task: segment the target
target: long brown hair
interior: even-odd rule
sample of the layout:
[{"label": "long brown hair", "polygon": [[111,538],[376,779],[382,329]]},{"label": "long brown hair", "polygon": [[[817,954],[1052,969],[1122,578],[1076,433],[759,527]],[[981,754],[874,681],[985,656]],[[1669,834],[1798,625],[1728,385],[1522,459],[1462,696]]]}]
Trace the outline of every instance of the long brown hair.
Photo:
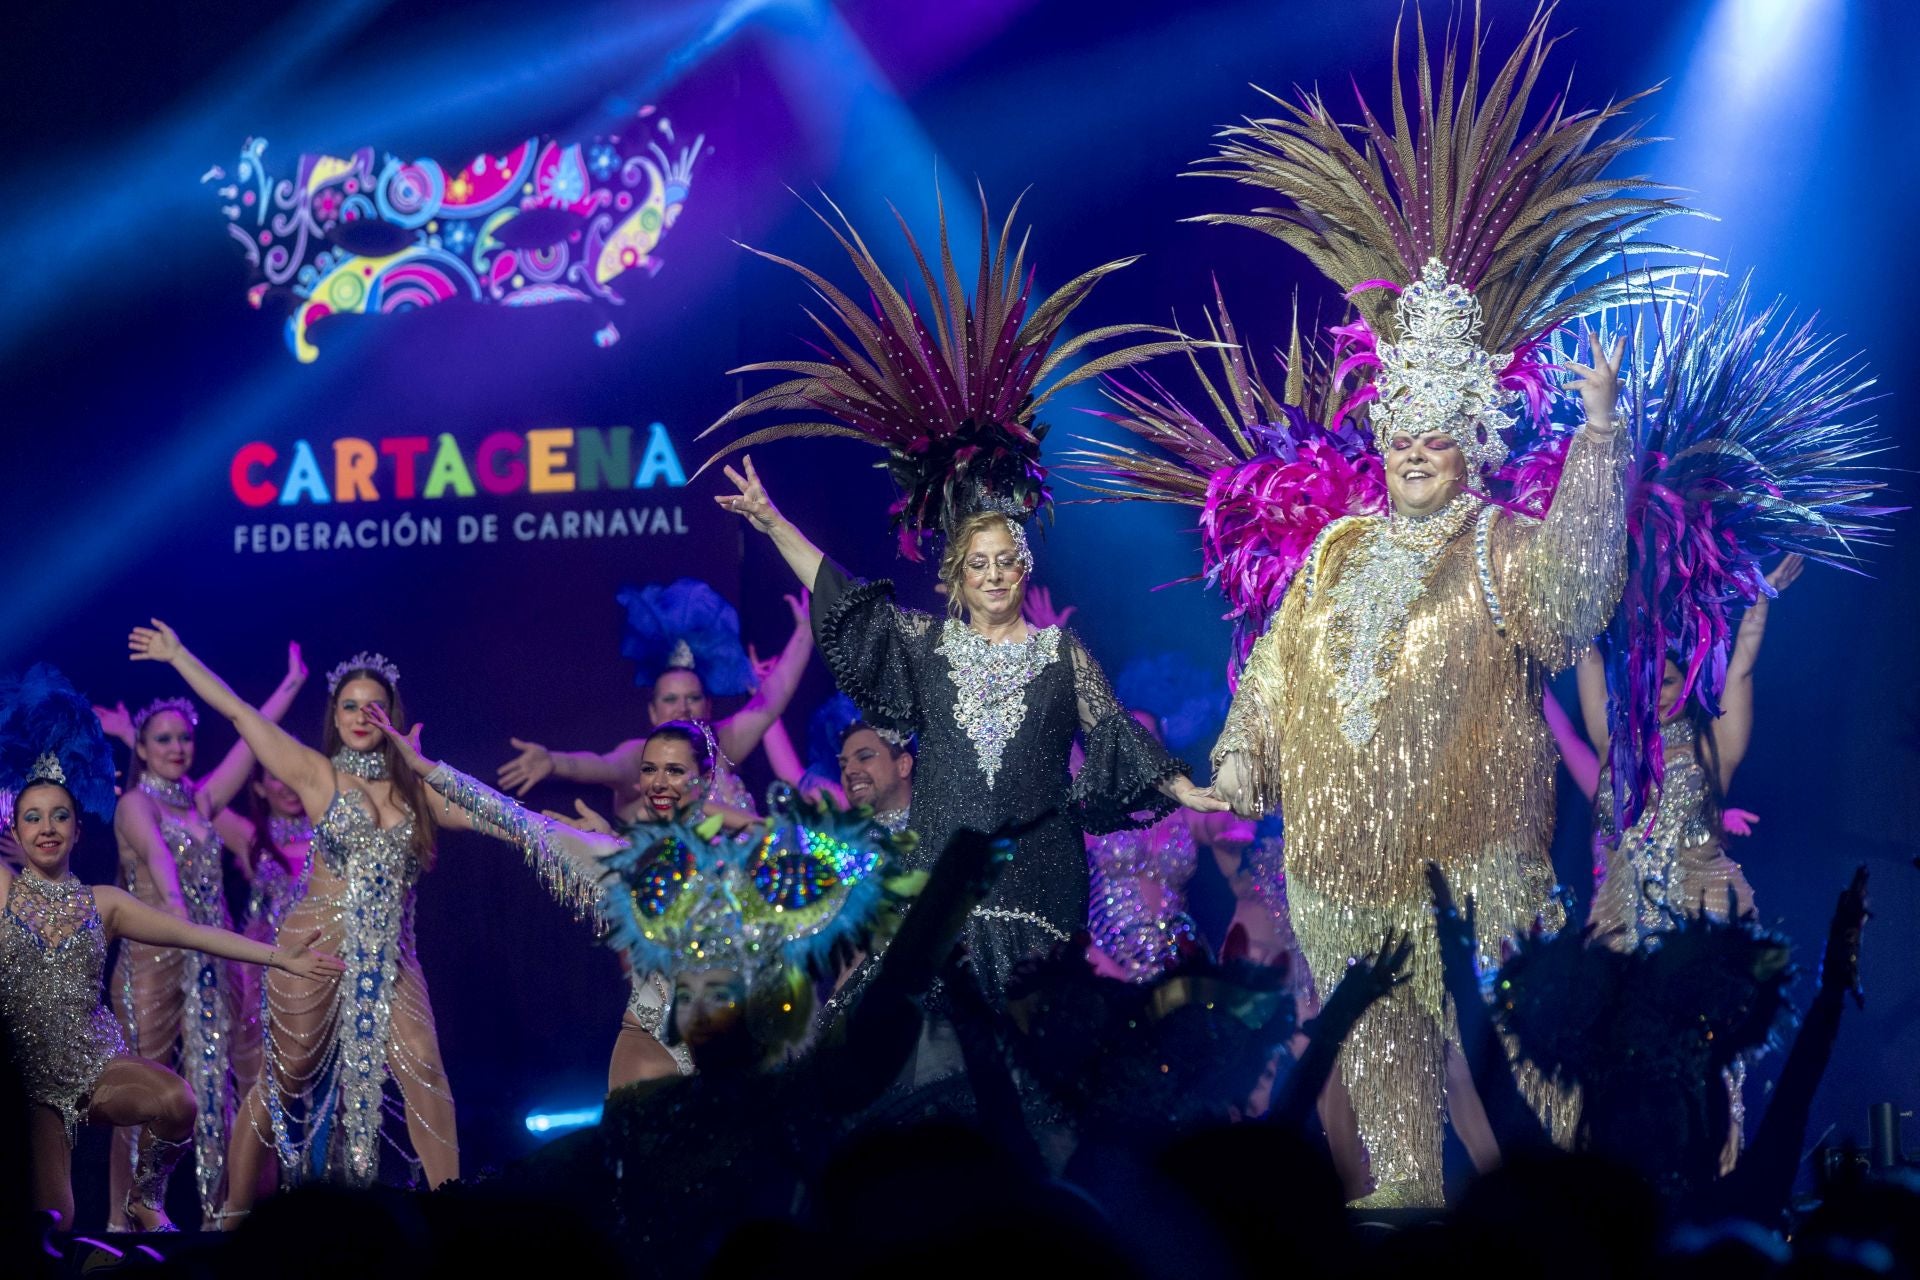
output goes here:
[{"label": "long brown hair", "polygon": [[[410,847],[424,869],[432,869],[438,829],[422,782],[391,740],[382,736],[380,749],[385,758],[389,780],[394,794],[414,819]],[[323,753],[331,757],[345,745],[337,727],[336,714],[340,691],[357,679],[367,679],[379,685],[386,695],[388,716],[395,729],[404,733],[408,726],[404,705],[397,689],[379,671],[357,667],[344,672],[331,692],[325,708],[322,735]]]},{"label": "long brown hair", "polygon": [[[1010,517],[999,512],[983,511],[966,517],[948,537],[940,565],[940,579],[945,589],[947,614],[958,620],[964,615],[965,607],[962,591],[968,550],[975,537],[981,533],[997,527],[1003,529],[1018,544],[1018,528]],[[1020,589],[1024,593],[1029,570],[1023,566]]]},{"label": "long brown hair", "polygon": [[275,815],[271,802],[264,793],[263,783],[268,773],[257,761],[248,778],[249,817],[253,828],[253,836],[248,852],[248,861],[256,870],[262,857],[273,857],[290,875],[293,871],[292,858],[272,840],[271,823]]}]

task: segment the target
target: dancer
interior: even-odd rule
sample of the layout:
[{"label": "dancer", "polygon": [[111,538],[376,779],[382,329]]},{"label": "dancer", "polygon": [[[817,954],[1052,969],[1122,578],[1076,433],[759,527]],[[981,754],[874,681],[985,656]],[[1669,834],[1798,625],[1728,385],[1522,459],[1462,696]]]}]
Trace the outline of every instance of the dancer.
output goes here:
[{"label": "dancer", "polygon": [[[1639,95],[1590,113],[1555,109],[1529,124],[1525,109],[1552,46],[1542,11],[1482,95],[1478,25],[1448,42],[1436,69],[1421,46],[1415,105],[1387,126],[1363,106],[1363,125],[1343,126],[1316,92],[1280,104],[1285,115],[1232,127],[1205,172],[1262,188],[1279,209],[1205,219],[1262,229],[1305,253],[1358,307],[1360,319],[1340,330],[1339,369],[1372,371],[1362,396],[1385,467],[1390,513],[1342,518],[1321,529],[1249,659],[1215,757],[1217,789],[1243,813],[1283,810],[1291,920],[1319,991],[1390,926],[1417,941],[1406,997],[1372,1010],[1351,1038],[1341,1067],[1371,1160],[1375,1204],[1440,1204],[1444,1103],[1472,1097],[1445,1002],[1424,876],[1429,860],[1479,903],[1487,948],[1536,921],[1558,922],[1549,857],[1554,758],[1536,701],[1543,673],[1569,666],[1611,615],[1625,574],[1627,441],[1615,417],[1624,345],[1593,336],[1587,364],[1568,363],[1585,421],[1572,436],[1546,518],[1486,501],[1516,425],[1542,430],[1555,400],[1550,334],[1593,309],[1679,293],[1665,282],[1693,267],[1618,269],[1632,238],[1682,208],[1604,171],[1638,141],[1631,130],[1602,139]],[[1379,185],[1361,148],[1392,165]],[[1543,1105],[1549,1092],[1530,1076],[1529,1091]],[[1394,102],[1409,97],[1396,66]]]},{"label": "dancer", "polygon": [[[821,291],[864,355],[834,336],[835,355],[772,365],[800,376],[747,399],[715,426],[767,409],[823,409],[835,422],[771,426],[732,446],[790,435],[847,434],[881,446],[903,495],[892,509],[902,553],[917,561],[925,538],[939,530],[946,538],[940,569],[949,614],[944,620],[894,606],[890,583],[856,583],[778,512],[748,457],[744,474],[725,468],[736,492],[715,499],[767,535],[812,598],[813,625],[836,681],[875,726],[914,735],[918,744],[912,829],[921,865],[930,865],[954,831],[1034,819],[1012,868],[967,925],[967,944],[984,986],[996,1000],[1011,966],[1084,928],[1089,882],[1081,833],[1132,825],[1136,812],[1159,816],[1177,804],[1221,808],[1116,702],[1097,663],[1071,631],[1026,624],[1021,609],[1033,561],[1022,523],[1052,501],[1038,459],[1042,409],[1056,391],[1099,373],[1189,345],[1175,330],[1131,325],[1098,329],[1053,349],[1058,330],[1099,280],[1131,260],[1095,267],[1028,311],[1024,265],[1006,255],[1017,205],[995,248],[982,207],[981,272],[972,297],[963,295],[942,220],[938,267],[923,270],[931,302],[924,315],[892,285],[849,223],[839,239],[877,303],[877,320],[815,272],[791,263]],[[1062,372],[1091,342],[1141,335],[1154,338]],[[1067,757],[1076,734],[1085,738],[1087,764],[1070,780]]]},{"label": "dancer", "polygon": [[[616,870],[600,863],[624,851],[645,853],[665,840],[710,845],[726,833],[746,832],[756,821],[754,813],[710,801],[720,754],[712,727],[688,721],[669,721],[656,727],[643,743],[637,781],[645,808],[617,831],[582,803],[576,819],[553,813],[538,816],[469,776],[423,757],[417,729],[405,736],[376,714],[376,720],[405,760],[446,803],[442,815],[519,846],[557,898],[583,912],[598,900],[600,882]],[[672,993],[665,973],[635,966],[630,951],[615,947],[629,978],[630,992],[609,1065],[609,1091],[642,1080],[677,1075],[693,1069],[689,1055],[672,1038],[666,1016]]]},{"label": "dancer", "polygon": [[128,1052],[115,1019],[99,1001],[107,947],[114,939],[157,947],[187,948],[317,981],[345,971],[338,958],[311,949],[313,936],[278,947],[179,919],[111,886],[85,886],[69,869],[83,810],[103,819],[113,810],[113,769],[109,747],[88,705],[56,670],[43,664],[0,686],[0,789],[11,809],[9,829],[23,851],[21,870],[0,870],[0,1007],[29,1097],[35,1208],[53,1213],[62,1229],[72,1228],[71,1152],[78,1125],[111,1124],[140,1132],[134,1177],[119,1212],[141,1230],[172,1230],[163,1208],[167,1183],[177,1162],[191,1146],[197,1103],[185,1080],[161,1064]]},{"label": "dancer", "polygon": [[[121,735],[132,750],[127,785],[117,806],[114,824],[124,888],[148,905],[211,928],[233,927],[224,891],[225,848],[216,823],[245,784],[255,761],[244,739],[235,743],[217,767],[197,782],[191,778],[199,713],[190,701],[177,697],[156,700],[131,717],[121,707],[93,709],[109,733]],[[210,1221],[224,1198],[224,1165],[234,1108],[259,1069],[259,1039],[248,1032],[252,1008],[244,975],[221,959],[168,947],[151,948],[132,942],[121,948],[110,986],[115,1010],[134,1052],[177,1066],[192,1087],[197,1105],[194,1166],[203,1221]],[[131,1225],[117,1217],[131,1178],[137,1134],[116,1132],[109,1178],[110,1230],[126,1230]],[[291,705],[309,674],[297,643],[288,644],[287,673],[261,708],[261,715],[277,724]]]},{"label": "dancer", "polygon": [[[745,707],[712,725],[721,756],[710,789],[714,798],[731,808],[752,810],[755,804],[733,770],[779,722],[810,659],[813,641],[804,600],[786,597],[797,623],[782,655],[755,684],[753,661],[741,644],[737,612],[706,584],[689,578],[666,585],[624,589],[617,598],[627,613],[627,632],[621,652],[636,662],[635,684],[652,688],[648,709],[653,727],[673,721],[711,722],[712,698],[754,692]],[[520,755],[498,768],[497,784],[521,796],[549,776],[609,786],[614,793],[614,815],[622,824],[638,821],[648,805],[638,778],[645,737],[627,740],[608,753],[551,751],[537,742],[511,738]]]},{"label": "dancer", "polygon": [[[1198,852],[1193,821],[1224,816],[1183,810],[1165,815],[1151,825],[1085,837],[1091,880],[1088,927],[1094,947],[1126,981],[1147,982],[1199,945],[1197,928],[1185,905],[1185,889],[1196,868]],[[1157,741],[1161,741],[1157,718],[1146,712],[1131,711],[1133,718]]]},{"label": "dancer", "polygon": [[263,718],[186,648],[171,628],[158,620],[129,634],[132,658],[169,663],[207,704],[232,721],[268,771],[294,789],[307,813],[319,813],[304,894],[281,926],[295,937],[314,933],[350,960],[346,976],[322,981],[270,973],[266,985],[266,1073],[247,1099],[222,1218],[229,1225],[251,1207],[269,1151],[254,1135],[273,1132],[284,1178],[332,1177],[356,1185],[371,1184],[379,1170],[385,1082],[398,1083],[413,1163],[432,1187],[459,1175],[454,1108],[412,931],[418,881],[433,862],[436,826],[422,787],[384,740],[374,718],[376,706],[403,725],[398,668],[379,654],[360,653],[330,671],[321,751],[312,750]]}]

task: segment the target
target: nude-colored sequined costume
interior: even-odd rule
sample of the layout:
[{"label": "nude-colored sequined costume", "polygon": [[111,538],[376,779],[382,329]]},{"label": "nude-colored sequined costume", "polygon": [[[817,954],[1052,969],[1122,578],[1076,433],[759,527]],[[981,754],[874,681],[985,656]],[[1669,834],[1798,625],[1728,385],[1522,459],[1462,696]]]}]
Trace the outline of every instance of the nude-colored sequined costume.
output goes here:
[{"label": "nude-colored sequined costume", "polygon": [[1625,564],[1624,472],[1630,450],[1622,432],[1587,427],[1572,441],[1551,513],[1541,522],[1462,497],[1426,521],[1357,516],[1328,525],[1249,660],[1215,753],[1216,777],[1249,788],[1264,809],[1279,808],[1286,825],[1286,872],[1293,926],[1318,993],[1324,999],[1351,956],[1377,951],[1390,928],[1415,939],[1408,988],[1369,1012],[1349,1039],[1341,1061],[1377,1182],[1418,1203],[1440,1203],[1445,1057],[1453,1022],[1445,1006],[1425,866],[1433,860],[1447,873],[1459,901],[1477,901],[1484,962],[1497,962],[1500,938],[1543,918],[1558,921],[1550,857],[1555,749],[1538,711],[1543,673],[1568,666],[1604,625],[1620,594]]}]

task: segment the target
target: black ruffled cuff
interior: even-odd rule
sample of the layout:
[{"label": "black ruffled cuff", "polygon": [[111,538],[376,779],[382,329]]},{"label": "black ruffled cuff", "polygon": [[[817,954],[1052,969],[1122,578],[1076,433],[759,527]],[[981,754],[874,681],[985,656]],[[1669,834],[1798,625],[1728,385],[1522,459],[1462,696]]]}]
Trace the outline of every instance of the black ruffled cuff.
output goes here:
[{"label": "black ruffled cuff", "polygon": [[857,705],[865,717],[878,726],[902,732],[915,732],[915,696],[904,636],[897,622],[893,583],[885,579],[865,583],[851,578],[833,562],[824,560],[812,594],[811,618],[816,644],[839,688]]},{"label": "black ruffled cuff", "polygon": [[1106,716],[1083,735],[1084,763],[1074,780],[1069,801],[1083,829],[1096,834],[1144,825],[1132,815],[1146,811],[1156,820],[1177,808],[1177,803],[1158,789],[1161,782],[1191,772],[1186,764],[1168,753],[1126,710],[1118,710]]}]

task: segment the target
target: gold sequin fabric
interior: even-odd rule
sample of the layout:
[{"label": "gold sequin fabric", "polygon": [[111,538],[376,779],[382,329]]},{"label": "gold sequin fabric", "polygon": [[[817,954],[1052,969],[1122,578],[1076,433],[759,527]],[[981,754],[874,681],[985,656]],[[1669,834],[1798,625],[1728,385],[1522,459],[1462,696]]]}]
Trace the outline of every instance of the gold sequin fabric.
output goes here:
[{"label": "gold sequin fabric", "polygon": [[71,1146],[93,1089],[109,1060],[128,1052],[114,1018],[100,1001],[108,940],[91,888],[70,875],[55,882],[24,872],[14,877],[0,919],[0,1011],[11,1037],[16,1066],[30,1101],[48,1106],[60,1113]]},{"label": "gold sequin fabric", "polygon": [[1696,753],[1696,736],[1692,721],[1677,718],[1661,726],[1666,761],[1661,795],[1624,838],[1612,830],[1611,810],[1605,802],[1611,791],[1611,773],[1603,768],[1598,794],[1603,799],[1595,834],[1597,875],[1592,920],[1610,945],[1629,951],[1651,933],[1670,927],[1676,915],[1706,912],[1725,919],[1731,890],[1738,913],[1752,908],[1754,894],[1739,864],[1728,854],[1717,825],[1710,820],[1708,779]]},{"label": "gold sequin fabric", "polygon": [[[1457,897],[1478,904],[1483,963],[1497,963],[1500,939],[1543,916],[1550,927],[1559,921],[1549,857],[1553,815],[1554,746],[1538,710],[1544,673],[1567,667],[1602,628],[1619,598],[1625,571],[1624,471],[1629,449],[1621,433],[1588,428],[1572,441],[1556,498],[1544,521],[1488,507],[1464,523],[1456,515],[1397,619],[1395,601],[1376,626],[1344,602],[1343,574],[1378,557],[1380,540],[1393,538],[1388,517],[1351,518],[1329,527],[1250,657],[1213,758],[1223,788],[1283,814],[1287,832],[1286,873],[1293,926],[1321,999],[1353,956],[1377,951],[1390,928],[1410,934],[1416,946],[1406,990],[1362,1019],[1341,1058],[1378,1181],[1438,1186],[1445,1037],[1450,1036],[1424,867],[1432,860],[1447,873]],[[1356,666],[1380,673],[1369,732],[1355,735],[1340,686]]]}]

